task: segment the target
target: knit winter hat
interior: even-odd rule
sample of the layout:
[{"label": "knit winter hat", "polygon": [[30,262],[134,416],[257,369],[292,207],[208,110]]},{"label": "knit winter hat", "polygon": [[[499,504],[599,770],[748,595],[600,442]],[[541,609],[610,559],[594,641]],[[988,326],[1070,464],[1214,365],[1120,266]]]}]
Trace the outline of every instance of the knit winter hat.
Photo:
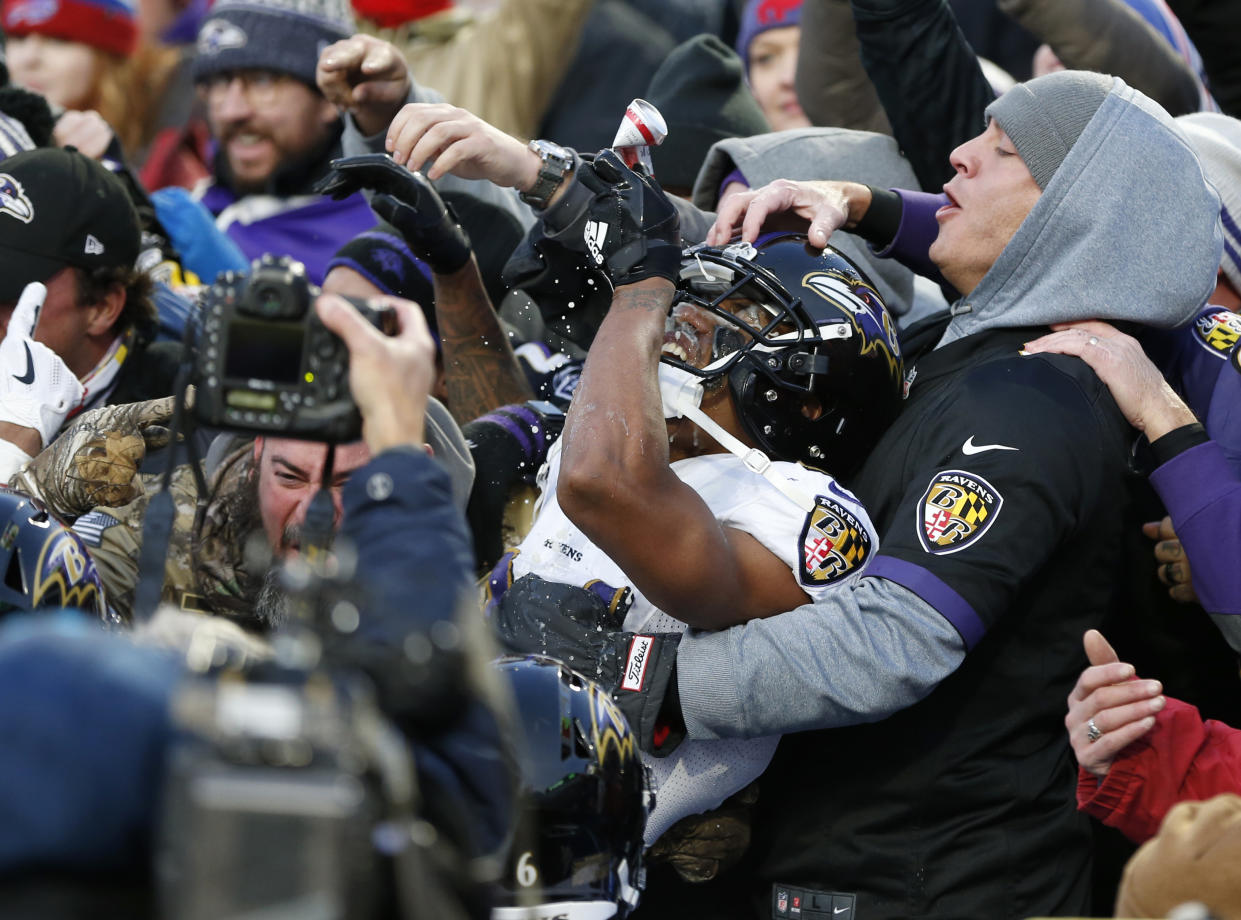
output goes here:
[{"label": "knit winter hat", "polygon": [[219,72],[252,69],[288,74],[314,88],[317,60],[326,46],[355,34],[355,23],[346,0],[216,0],[199,31],[193,73],[195,81],[202,81]]},{"label": "knit winter hat", "polygon": [[330,260],[325,269],[325,275],[337,267],[347,267],[357,272],[386,294],[414,301],[421,306],[432,335],[437,334],[433,289],[430,278],[430,270],[423,262],[415,257],[404,240],[392,226],[381,222],[378,226],[362,233],[345,243]]},{"label": "knit winter hat", "polygon": [[13,37],[22,37],[33,33],[90,46],[123,57],[128,57],[135,49],[138,37],[137,16],[132,0],[4,0],[0,21],[4,34]]},{"label": "knit winter hat", "polygon": [[768,30],[781,27],[800,25],[800,17],[802,0],[748,0],[742,15],[740,28],[735,47],[747,72],[749,65],[749,46],[756,36]]},{"label": "knit winter hat", "polygon": [[656,177],[666,187],[691,189],[709,149],[715,142],[732,137],[751,137],[771,130],[746,81],[740,58],[715,35],[702,34],[683,43],[673,50],[654,74],[644,97],[659,109],[668,126],[668,135],[660,146],[650,148]]},{"label": "knit winter hat", "polygon": [[1035,78],[1017,85],[987,107],[986,117],[995,119],[1014,144],[1018,153],[1041,189],[1045,189],[1059,167],[1113,87],[1113,77],[1093,72],[1065,70]]},{"label": "knit winter hat", "polygon": [[1216,189],[1221,201],[1221,223],[1224,240],[1224,251],[1221,267],[1236,290],[1241,293],[1241,120],[1224,115],[1213,113],[1193,113],[1175,119],[1197,154],[1207,178]]},{"label": "knit winter hat", "polygon": [[1161,918],[1183,903],[1193,901],[1204,903],[1211,916],[1223,920],[1241,920],[1241,880],[1236,867],[1241,864],[1241,796],[1224,794],[1204,802],[1181,802],[1168,812],[1157,835],[1145,843],[1130,859],[1124,870],[1116,901],[1115,916],[1130,918]]}]

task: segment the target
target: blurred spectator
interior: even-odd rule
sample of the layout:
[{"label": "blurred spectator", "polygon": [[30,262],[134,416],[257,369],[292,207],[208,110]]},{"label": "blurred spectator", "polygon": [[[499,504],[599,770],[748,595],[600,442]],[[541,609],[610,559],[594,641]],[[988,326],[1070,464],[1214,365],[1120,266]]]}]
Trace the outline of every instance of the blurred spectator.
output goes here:
[{"label": "blurred spectator", "polygon": [[198,30],[209,9],[210,0],[137,0],[138,25],[143,47],[169,48],[169,57],[174,60],[154,116],[153,133],[146,151],[134,151],[134,161],[140,170],[140,177],[145,187],[153,191],[172,185],[190,189],[211,174],[210,134],[206,121],[204,101],[195,87],[192,68]]},{"label": "blurred spectator", "polygon": [[801,29],[801,0],[749,0],[744,11],[735,47],[742,58],[750,88],[774,131],[811,125],[798,99],[795,84]]},{"label": "blurred spectator", "polygon": [[[6,481],[19,464],[51,441],[66,418],[93,407],[169,395],[180,358],[180,346],[153,342],[156,318],[150,277],[134,267],[140,244],[138,218],[123,185],[99,163],[75,151],[45,148],[16,154],[4,161],[6,192],[0,215],[0,259],[6,268],[4,285],[0,285],[0,317],[6,327],[27,284],[40,281],[47,289],[40,314],[28,307],[25,319],[11,330],[16,348],[5,381],[4,420],[24,429],[3,434],[6,455],[0,478]],[[22,346],[32,341],[48,346],[20,365]]]},{"label": "blurred spectator", "polygon": [[1158,834],[1135,854],[1126,866],[1116,900],[1115,917],[1175,917],[1187,920],[1235,920],[1241,917],[1241,882],[1235,870],[1241,855],[1241,796],[1227,793],[1205,802],[1189,802],[1178,805],[1169,812]]},{"label": "blurred spectator", "polygon": [[[91,156],[102,156],[115,132],[124,150],[140,159],[154,132],[155,114],[165,85],[176,63],[176,53],[153,45],[141,44],[136,13],[131,0],[5,0],[0,18],[3,25],[8,63],[13,81],[46,96],[51,103],[69,111],[57,124],[57,142],[72,144]],[[101,121],[86,117],[96,111]]]},{"label": "blurred spectator", "polygon": [[556,90],[569,67],[592,5],[590,0],[502,0],[484,12],[475,13],[451,0],[352,0],[360,28],[396,45],[404,56],[417,84],[439,91],[447,101],[471,111],[507,132],[525,140],[534,137]]},{"label": "blurred spectator", "polygon": [[1035,76],[1062,68],[1089,70],[1115,74],[1159,102],[1174,116],[1216,107],[1201,79],[1201,61],[1176,18],[1157,0],[1000,0],[1000,7],[1044,42],[1035,53],[1033,65]]},{"label": "blurred spectator", "polygon": [[196,191],[218,224],[251,260],[267,253],[291,256],[304,263],[311,281],[320,283],[324,265],[341,244],[374,224],[374,216],[361,194],[338,202],[312,195],[312,183],[324,173],[331,158],[339,154],[340,119],[335,106],[322,96],[315,83],[319,50],[353,34],[353,20],[343,0],[314,0],[308,4],[277,0],[259,6],[240,0],[221,0],[215,4],[200,29],[193,75],[205,94],[208,124],[218,146],[212,181]]}]

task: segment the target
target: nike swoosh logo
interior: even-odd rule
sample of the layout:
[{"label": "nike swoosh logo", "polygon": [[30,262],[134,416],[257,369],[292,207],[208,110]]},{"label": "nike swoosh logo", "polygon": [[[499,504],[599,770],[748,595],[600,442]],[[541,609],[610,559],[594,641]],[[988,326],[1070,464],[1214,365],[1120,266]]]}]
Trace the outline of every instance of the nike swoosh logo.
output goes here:
[{"label": "nike swoosh logo", "polygon": [[25,350],[27,366],[25,374],[21,376],[13,375],[18,382],[28,385],[33,383],[35,379],[35,375],[32,356],[28,343],[23,342]]},{"label": "nike swoosh logo", "polygon": [[832,913],[837,914],[847,911],[850,908],[846,907],[840,908],[834,908]]},{"label": "nike swoosh logo", "polygon": [[992,450],[996,450],[1015,451],[1020,449],[1018,448],[999,444],[977,445],[973,444],[973,435],[963,444],[961,451],[968,456],[977,454]]}]

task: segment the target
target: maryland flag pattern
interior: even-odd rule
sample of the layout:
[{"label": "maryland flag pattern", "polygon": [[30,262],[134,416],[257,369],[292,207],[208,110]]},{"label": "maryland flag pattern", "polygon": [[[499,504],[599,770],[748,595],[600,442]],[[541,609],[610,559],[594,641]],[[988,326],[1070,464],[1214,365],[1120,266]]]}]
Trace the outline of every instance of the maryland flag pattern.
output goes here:
[{"label": "maryland flag pattern", "polygon": [[817,495],[814,507],[807,516],[801,535],[802,551],[800,558],[800,581],[804,586],[817,587],[834,583],[861,569],[869,559],[872,552],[871,537],[865,525],[853,514],[840,504],[825,496]]},{"label": "maryland flag pattern", "polygon": [[950,470],[937,473],[920,501],[919,537],[925,551],[937,555],[954,553],[977,541],[996,520],[1003,504],[1002,496],[985,480],[971,473],[957,470]]},{"label": "maryland flag pattern", "polygon": [[1241,315],[1218,307],[1211,307],[1198,315],[1193,325],[1195,339],[1206,350],[1217,357],[1225,359],[1232,353],[1241,337]]}]

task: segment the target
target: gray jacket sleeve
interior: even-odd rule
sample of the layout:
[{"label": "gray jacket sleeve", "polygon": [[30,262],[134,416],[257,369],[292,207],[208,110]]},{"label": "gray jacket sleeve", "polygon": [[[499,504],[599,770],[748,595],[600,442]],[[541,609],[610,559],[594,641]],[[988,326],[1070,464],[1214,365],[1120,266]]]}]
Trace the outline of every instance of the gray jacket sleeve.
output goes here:
[{"label": "gray jacket sleeve", "polygon": [[[527,230],[535,223],[535,216],[530,208],[521,201],[515,189],[499,187],[486,180],[468,180],[449,174],[433,183],[442,191],[459,191],[467,193],[510,212],[517,218],[523,228]],[[384,152],[385,131],[368,137],[362,134],[352,116],[347,114],[344,118],[345,125],[341,140],[343,156]],[[411,88],[405,103],[441,103],[445,101],[444,97],[436,91],[411,82]]]},{"label": "gray jacket sleeve", "polygon": [[755,737],[877,721],[924,698],[965,659],[965,644],[951,624],[931,606],[904,587],[882,578],[864,577],[854,586],[830,593],[819,601],[784,614],[716,632],[692,631],[683,638],[677,654],[678,691],[689,738]]}]

